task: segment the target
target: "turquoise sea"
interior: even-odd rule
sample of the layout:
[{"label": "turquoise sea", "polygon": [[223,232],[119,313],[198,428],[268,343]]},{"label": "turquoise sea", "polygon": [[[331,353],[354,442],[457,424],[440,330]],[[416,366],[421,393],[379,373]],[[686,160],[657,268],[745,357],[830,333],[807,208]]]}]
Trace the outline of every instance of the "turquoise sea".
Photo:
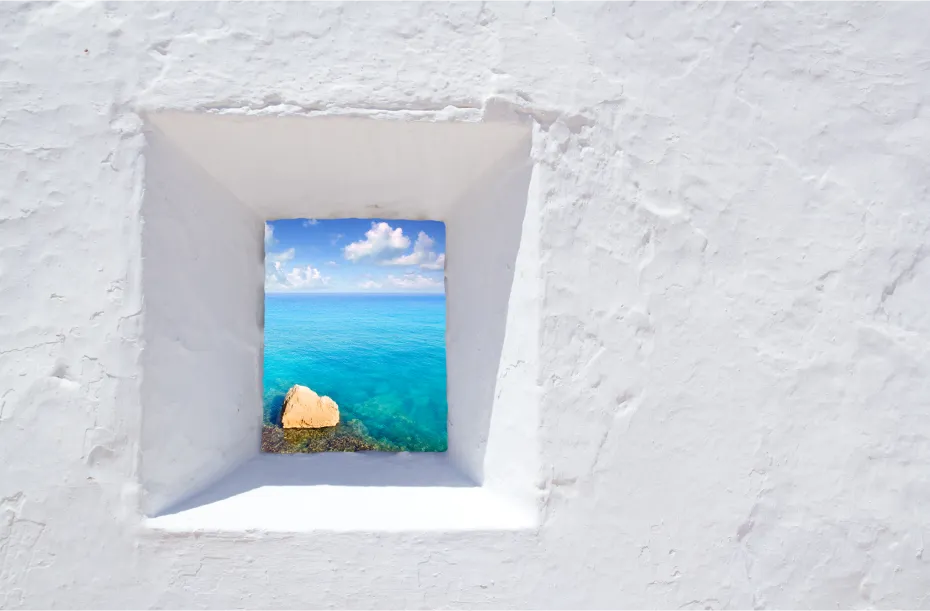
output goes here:
[{"label": "turquoise sea", "polygon": [[447,449],[446,426],[445,297],[440,295],[305,294],[268,294],[265,299],[264,389],[264,422],[280,426],[280,414],[286,392],[294,383],[308,386],[320,395],[328,395],[339,405],[341,423],[356,419],[364,425],[371,437],[409,451],[443,451]]}]

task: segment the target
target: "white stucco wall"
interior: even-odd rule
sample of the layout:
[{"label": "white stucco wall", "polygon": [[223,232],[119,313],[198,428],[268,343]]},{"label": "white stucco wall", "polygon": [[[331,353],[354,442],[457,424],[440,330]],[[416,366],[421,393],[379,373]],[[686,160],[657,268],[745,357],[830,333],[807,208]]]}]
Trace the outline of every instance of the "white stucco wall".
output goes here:
[{"label": "white stucco wall", "polygon": [[[928,235],[930,216],[929,6],[917,4],[485,4],[166,4],[0,5],[0,607],[858,607],[927,606],[930,572],[924,548],[930,524],[930,341]],[[532,437],[538,446],[539,527],[517,530],[187,533],[147,529],[140,510],[146,302],[142,278],[142,201],[147,188],[145,113],[167,110],[275,115],[364,114],[399,119],[535,121],[530,214],[537,240],[539,296],[518,305],[538,320],[538,415]]]},{"label": "white stucco wall", "polygon": [[[445,116],[389,113],[379,116],[285,116],[156,111],[145,113],[146,163],[142,218],[143,343],[141,404],[142,420],[139,479],[145,528],[174,532],[347,532],[536,530],[545,500],[540,488],[539,423],[539,199],[532,148],[544,141],[536,123],[526,117],[485,118],[468,112]],[[262,244],[266,218],[426,218],[446,222],[446,345],[449,452],[260,456],[261,370],[264,274]]]},{"label": "white stucco wall", "polygon": [[147,132],[145,188],[142,243],[144,324],[140,398],[143,417],[141,424],[139,478],[143,486],[142,511],[155,512],[188,495],[256,452],[255,440],[260,436],[261,419],[249,407],[259,404],[262,390],[263,219],[194,165],[155,128]]}]

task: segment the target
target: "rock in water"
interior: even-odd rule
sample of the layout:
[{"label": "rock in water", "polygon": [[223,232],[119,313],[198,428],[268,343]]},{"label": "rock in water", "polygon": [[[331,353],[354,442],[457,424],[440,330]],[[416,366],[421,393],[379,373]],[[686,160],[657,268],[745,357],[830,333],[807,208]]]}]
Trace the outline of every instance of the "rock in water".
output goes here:
[{"label": "rock in water", "polygon": [[328,396],[321,397],[307,386],[295,385],[290,388],[285,397],[282,415],[282,428],[321,428],[337,426],[339,420],[339,412],[338,405]]}]

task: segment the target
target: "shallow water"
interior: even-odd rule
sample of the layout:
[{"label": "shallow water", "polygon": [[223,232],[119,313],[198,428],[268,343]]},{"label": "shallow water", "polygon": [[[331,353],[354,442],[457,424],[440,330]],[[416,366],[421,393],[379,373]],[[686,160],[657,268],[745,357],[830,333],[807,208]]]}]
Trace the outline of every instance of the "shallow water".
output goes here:
[{"label": "shallow water", "polygon": [[446,417],[445,300],[444,295],[405,295],[265,294],[264,422],[279,425],[284,395],[293,384],[306,385],[321,395],[329,395],[339,405],[341,422],[358,419],[374,439],[408,451],[446,451]]}]

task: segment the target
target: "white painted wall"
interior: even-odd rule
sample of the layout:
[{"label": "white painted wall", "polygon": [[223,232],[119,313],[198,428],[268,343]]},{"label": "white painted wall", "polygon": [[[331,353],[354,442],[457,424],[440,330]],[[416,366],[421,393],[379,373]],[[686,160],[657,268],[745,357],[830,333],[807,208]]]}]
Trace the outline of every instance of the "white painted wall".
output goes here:
[{"label": "white painted wall", "polygon": [[262,402],[262,336],[264,285],[264,220],[194,164],[156,128],[147,132],[145,195],[143,204],[142,243],[144,320],[140,398],[143,411],[139,476],[144,489],[143,511],[158,513],[182,498],[193,493],[258,452],[262,417],[254,408]]},{"label": "white painted wall", "polygon": [[[924,542],[928,537],[930,397],[927,240],[930,144],[928,6],[919,4],[554,4],[332,4],[0,4],[0,607],[263,607],[914,607],[924,605],[930,585]],[[538,322],[540,526],[534,530],[183,534],[146,529],[140,509],[145,337],[141,219],[147,154],[142,114],[160,110],[277,115],[368,114],[395,119],[536,121],[532,158],[540,297],[523,305]]]},{"label": "white painted wall", "polygon": [[[532,187],[534,123],[526,118],[501,120],[352,116],[243,116],[155,111],[146,114],[146,188],[142,206],[144,325],[141,468],[143,527],[173,532],[352,532],[536,530],[545,496],[540,491],[538,302],[540,296],[538,194]],[[271,457],[259,455],[261,390],[257,357],[262,352],[261,243],[265,219],[365,217],[374,214],[382,218],[428,218],[446,222],[448,452],[435,455],[345,454]]]},{"label": "white painted wall", "polygon": [[514,499],[534,499],[541,481],[538,432],[540,395],[538,381],[540,328],[538,313],[540,296],[538,203],[540,197],[531,180],[532,167],[524,147],[517,147],[454,203],[446,224],[447,357],[449,414],[448,418],[449,456],[464,474]]}]

